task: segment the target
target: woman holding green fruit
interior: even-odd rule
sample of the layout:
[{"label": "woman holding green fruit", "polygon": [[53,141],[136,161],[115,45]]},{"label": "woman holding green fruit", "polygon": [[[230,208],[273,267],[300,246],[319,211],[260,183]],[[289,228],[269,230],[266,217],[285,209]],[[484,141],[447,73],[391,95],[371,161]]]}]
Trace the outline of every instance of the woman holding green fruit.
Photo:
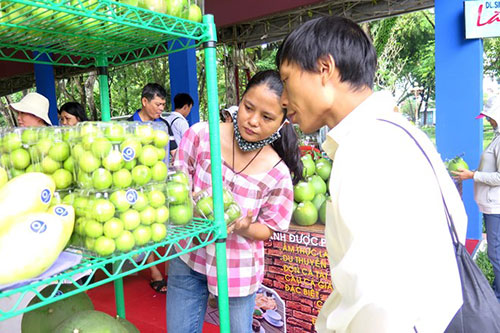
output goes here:
[{"label": "woman holding green fruit", "polygon": [[500,97],[488,99],[483,112],[476,118],[480,119],[485,117],[495,131],[495,135],[491,142],[486,148],[481,156],[478,169],[475,171],[468,170],[464,168],[460,168],[456,171],[451,171],[455,179],[459,180],[474,179],[474,197],[479,209],[483,214],[486,230],[488,249],[487,248],[488,256],[492,265],[495,276],[495,280],[493,284],[493,288],[500,303],[500,135],[498,124],[500,121]]},{"label": "woman holding green fruit", "polygon": [[[263,241],[271,237],[274,231],[285,231],[289,226],[293,204],[293,184],[299,181],[302,176],[302,166],[295,132],[286,117],[286,112],[281,106],[279,101],[283,87],[278,73],[274,71],[264,71],[258,73],[250,80],[237,111],[233,116],[233,123],[220,123],[223,186],[232,195],[233,199],[240,208],[242,217],[228,227],[227,247],[229,305],[231,332],[251,332],[252,316],[255,303],[255,295],[264,275],[264,250]],[[218,294],[214,243],[170,261],[167,295],[167,330],[171,333],[184,333],[201,332],[209,293]],[[211,188],[209,132],[207,123],[197,123],[188,130],[181,141],[174,165],[188,173],[194,194]]]}]

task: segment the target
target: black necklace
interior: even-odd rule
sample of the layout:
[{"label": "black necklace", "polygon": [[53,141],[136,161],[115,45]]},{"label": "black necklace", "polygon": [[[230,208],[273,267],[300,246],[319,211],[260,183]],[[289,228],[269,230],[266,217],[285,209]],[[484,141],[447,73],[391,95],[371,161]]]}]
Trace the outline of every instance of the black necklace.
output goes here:
[{"label": "black necklace", "polygon": [[232,154],[232,168],[235,175],[238,175],[244,171],[255,159],[260,153],[263,149],[265,147],[261,147],[257,152],[245,166],[241,170],[237,172],[235,168],[235,134],[233,130],[233,135]]}]

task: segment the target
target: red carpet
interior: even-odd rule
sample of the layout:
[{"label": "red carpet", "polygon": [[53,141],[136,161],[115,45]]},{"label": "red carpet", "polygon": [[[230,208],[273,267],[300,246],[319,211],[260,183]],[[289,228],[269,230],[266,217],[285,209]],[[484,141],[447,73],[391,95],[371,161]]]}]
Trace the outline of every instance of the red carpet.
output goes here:
[{"label": "red carpet", "polygon": [[[141,333],[155,333],[166,332],[166,316],[165,311],[166,298],[164,294],[157,293],[149,286],[150,276],[150,270],[146,269],[135,275],[128,276],[124,278],[125,309],[126,313],[126,318],[130,321],[138,328]],[[115,317],[116,313],[114,290],[114,283],[109,283],[102,286],[92,289],[87,292],[92,300],[96,310],[102,311]],[[219,327],[205,322],[203,329],[203,333],[212,333],[219,332]]]}]

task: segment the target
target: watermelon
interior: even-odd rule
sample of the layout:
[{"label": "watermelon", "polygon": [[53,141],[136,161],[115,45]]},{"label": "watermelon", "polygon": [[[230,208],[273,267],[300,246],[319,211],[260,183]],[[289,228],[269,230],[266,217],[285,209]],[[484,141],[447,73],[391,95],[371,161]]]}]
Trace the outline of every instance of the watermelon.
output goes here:
[{"label": "watermelon", "polygon": [[88,332],[111,333],[130,333],[119,321],[105,313],[93,310],[84,310],[64,320],[61,324],[57,326],[53,333],[83,333]]}]

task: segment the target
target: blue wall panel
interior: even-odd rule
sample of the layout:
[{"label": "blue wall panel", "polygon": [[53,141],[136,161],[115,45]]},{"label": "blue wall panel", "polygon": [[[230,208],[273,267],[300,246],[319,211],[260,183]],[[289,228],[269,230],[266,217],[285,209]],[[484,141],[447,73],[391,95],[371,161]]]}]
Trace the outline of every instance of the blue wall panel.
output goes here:
[{"label": "blue wall panel", "polygon": [[[35,76],[35,80],[36,88],[37,92],[46,97],[49,101],[49,117],[53,125],[58,125],[57,101],[56,97],[55,84],[53,65],[36,64],[34,66]],[[48,60],[48,57],[46,55],[42,55],[38,58],[41,60]]]},{"label": "blue wall panel", "polygon": [[[482,150],[482,120],[475,119],[482,109],[483,48],[481,40],[465,40],[465,28],[462,0],[435,0],[436,37],[436,144],[443,159],[449,159],[461,154],[472,170],[477,168]],[[473,183],[470,179],[463,183],[463,198],[469,220],[467,235],[468,239],[481,239],[482,229],[482,220],[477,206],[473,198]]]}]

